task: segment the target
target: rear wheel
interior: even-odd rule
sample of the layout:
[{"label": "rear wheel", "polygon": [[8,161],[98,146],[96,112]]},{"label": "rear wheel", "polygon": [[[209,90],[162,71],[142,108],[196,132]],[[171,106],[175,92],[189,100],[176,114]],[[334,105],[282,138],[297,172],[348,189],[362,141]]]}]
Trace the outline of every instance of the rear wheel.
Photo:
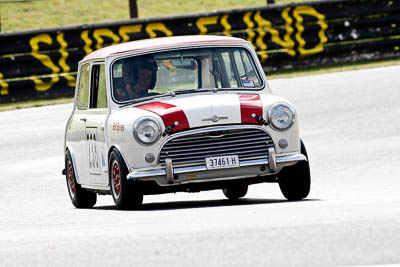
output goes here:
[{"label": "rear wheel", "polygon": [[287,200],[299,200],[307,197],[310,191],[311,181],[309,164],[307,152],[304,144],[301,140],[301,153],[307,157],[307,161],[301,161],[292,166],[284,167],[278,174],[278,179],[280,190]]},{"label": "rear wheel", "polygon": [[115,204],[117,208],[122,209],[132,209],[139,208],[143,201],[143,195],[137,187],[134,182],[126,180],[126,177],[128,173],[128,170],[125,163],[122,158],[121,154],[115,149],[110,153],[109,168],[109,176],[111,189],[111,193]]},{"label": "rear wheel", "polygon": [[70,198],[73,205],[77,208],[92,208],[96,204],[97,198],[97,194],[93,192],[87,190],[81,187],[81,185],[77,183],[74,166],[72,160],[71,156],[69,151],[67,151],[65,159],[66,174],[66,178],[67,186]]},{"label": "rear wheel", "polygon": [[243,197],[247,194],[248,189],[248,185],[246,184],[238,184],[234,185],[231,185],[226,188],[222,190],[225,196],[230,200],[236,200]]}]

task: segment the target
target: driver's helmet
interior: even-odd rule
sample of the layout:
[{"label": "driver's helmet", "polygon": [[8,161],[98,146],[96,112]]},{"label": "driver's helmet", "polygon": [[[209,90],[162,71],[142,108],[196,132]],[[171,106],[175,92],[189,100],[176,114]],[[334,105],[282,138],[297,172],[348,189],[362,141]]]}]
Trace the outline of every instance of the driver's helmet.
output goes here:
[{"label": "driver's helmet", "polygon": [[158,66],[153,56],[151,55],[143,55],[145,56],[140,56],[134,57],[127,59],[124,60],[122,67],[122,73],[124,81],[124,82],[133,86],[136,84],[138,76],[138,70],[141,69],[148,69],[152,71],[152,81],[148,89],[150,90],[153,89],[156,83]]}]

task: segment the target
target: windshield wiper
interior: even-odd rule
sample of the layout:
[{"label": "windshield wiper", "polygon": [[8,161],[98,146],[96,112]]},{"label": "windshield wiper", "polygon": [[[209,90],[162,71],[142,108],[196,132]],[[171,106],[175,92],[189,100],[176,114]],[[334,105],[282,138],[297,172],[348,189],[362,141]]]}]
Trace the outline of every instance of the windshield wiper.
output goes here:
[{"label": "windshield wiper", "polygon": [[131,100],[121,105],[120,108],[123,108],[130,105],[142,102],[153,99],[154,98],[166,96],[170,96],[175,95],[170,93],[172,92],[167,92],[169,93],[166,93],[154,95],[147,96]]},{"label": "windshield wiper", "polygon": [[206,92],[211,91],[216,93],[217,91],[218,93],[218,88],[199,88],[197,89],[193,89],[179,90],[175,91],[175,93],[176,95],[181,94],[193,93],[202,92]]},{"label": "windshield wiper", "polygon": [[160,94],[152,95],[144,97],[137,99],[131,100],[127,102],[120,106],[120,108],[121,108],[134,104],[142,102],[156,98],[160,97],[171,96],[175,96],[175,91],[171,91],[164,93]]},{"label": "windshield wiper", "polygon": [[145,97],[137,99],[131,100],[127,102],[120,106],[120,108],[128,106],[132,104],[138,103],[141,102],[152,99],[155,97],[153,96],[148,96],[150,97]]}]

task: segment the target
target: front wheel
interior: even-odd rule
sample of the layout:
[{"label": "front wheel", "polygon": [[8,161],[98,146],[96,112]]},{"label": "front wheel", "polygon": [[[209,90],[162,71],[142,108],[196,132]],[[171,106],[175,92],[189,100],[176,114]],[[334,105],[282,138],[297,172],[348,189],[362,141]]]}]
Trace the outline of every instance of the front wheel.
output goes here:
[{"label": "front wheel", "polygon": [[301,161],[292,166],[284,167],[278,174],[278,180],[280,189],[285,198],[290,201],[299,200],[307,197],[310,191],[311,182],[309,162],[307,152],[303,141],[301,141],[301,153],[307,157],[307,161]]},{"label": "front wheel", "polygon": [[77,208],[92,208],[96,204],[97,198],[97,194],[93,192],[87,190],[81,187],[81,185],[77,183],[74,166],[72,160],[69,150],[68,152],[67,150],[65,159],[66,175],[66,181],[69,194],[72,204]]},{"label": "front wheel", "polygon": [[143,195],[133,182],[126,179],[128,172],[126,165],[120,153],[115,149],[110,153],[109,166],[109,176],[111,189],[111,193],[115,204],[118,209],[132,209],[139,208],[143,201]]},{"label": "front wheel", "polygon": [[231,185],[226,188],[222,190],[224,195],[230,200],[236,200],[243,197],[247,194],[248,189],[248,185],[246,184],[234,184],[236,185]]}]

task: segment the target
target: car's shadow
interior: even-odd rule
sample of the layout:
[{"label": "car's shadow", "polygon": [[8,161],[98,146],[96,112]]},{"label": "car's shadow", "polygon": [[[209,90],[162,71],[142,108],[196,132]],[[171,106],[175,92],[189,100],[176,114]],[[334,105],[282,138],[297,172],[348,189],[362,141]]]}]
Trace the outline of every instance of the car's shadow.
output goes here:
[{"label": "car's shadow", "polygon": [[[234,201],[225,199],[211,200],[203,200],[181,201],[161,202],[145,203],[139,208],[133,211],[148,211],[171,210],[189,209],[200,208],[218,207],[235,206],[254,205],[267,204],[290,203],[294,203],[316,201],[322,201],[319,199],[307,199],[296,201],[289,201],[282,199],[264,199],[245,198]],[[92,209],[103,210],[119,210],[114,206],[97,206]]]}]

